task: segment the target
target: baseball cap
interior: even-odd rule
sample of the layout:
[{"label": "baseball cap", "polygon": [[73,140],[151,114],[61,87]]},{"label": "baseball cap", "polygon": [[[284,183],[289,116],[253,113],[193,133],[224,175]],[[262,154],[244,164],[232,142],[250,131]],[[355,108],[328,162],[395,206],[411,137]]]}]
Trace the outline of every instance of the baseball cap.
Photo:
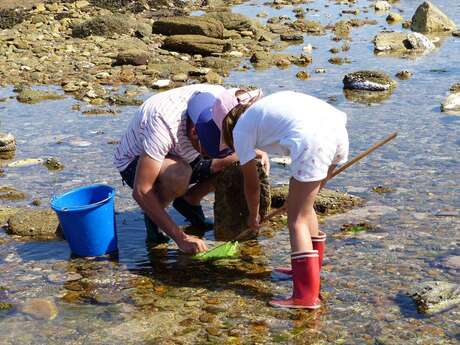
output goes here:
[{"label": "baseball cap", "polygon": [[193,94],[189,100],[187,104],[187,111],[188,115],[194,124],[196,124],[198,118],[201,113],[206,109],[212,107],[216,100],[218,95],[225,89],[222,87],[216,87],[215,89],[211,89],[206,91],[198,91]]},{"label": "baseball cap", "polygon": [[221,132],[214,121],[212,115],[213,111],[211,106],[200,113],[195,123],[195,127],[200,143],[210,157],[215,158],[226,156],[232,152],[227,146],[221,144]]}]

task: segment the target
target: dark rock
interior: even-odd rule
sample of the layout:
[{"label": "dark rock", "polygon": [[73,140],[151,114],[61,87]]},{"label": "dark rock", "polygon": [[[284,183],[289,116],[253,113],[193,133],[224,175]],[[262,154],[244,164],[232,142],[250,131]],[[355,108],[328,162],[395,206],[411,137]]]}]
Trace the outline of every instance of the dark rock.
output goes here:
[{"label": "dark rock", "polygon": [[419,313],[432,314],[450,309],[460,304],[460,285],[441,281],[428,281],[413,287],[409,292],[409,294],[413,299],[417,306]]},{"label": "dark rock", "polygon": [[13,201],[22,200],[26,198],[26,194],[23,192],[15,189],[15,188],[7,186],[1,186],[0,189],[0,200],[8,200]]},{"label": "dark rock", "polygon": [[109,36],[115,34],[125,34],[130,33],[133,27],[133,23],[125,17],[120,15],[112,15],[108,16],[99,16],[79,24],[76,24],[72,29],[72,36],[78,38],[84,38],[92,35],[101,36]]},{"label": "dark rock", "polygon": [[28,16],[24,10],[20,9],[1,9],[0,12],[0,28],[1,30],[6,29],[10,29],[14,27],[14,26],[23,22]]},{"label": "dark rock", "polygon": [[284,41],[290,41],[303,42],[304,40],[302,35],[298,34],[281,34],[280,37],[281,40]]},{"label": "dark rock", "polygon": [[16,148],[16,141],[14,136],[10,133],[0,133],[0,159],[2,159],[1,157],[6,153],[14,152]]},{"label": "dark rock", "polygon": [[391,79],[388,75],[383,72],[377,71],[360,71],[346,74],[343,80],[344,89],[356,90],[377,91],[384,91],[392,89],[396,86],[396,82]]},{"label": "dark rock", "polygon": [[59,236],[59,232],[58,228],[59,222],[55,214],[52,210],[43,210],[20,208],[9,217],[6,231],[8,234],[26,237],[33,239],[54,239]]},{"label": "dark rock", "polygon": [[297,78],[301,80],[306,80],[310,78],[310,74],[308,72],[304,71],[299,71],[296,75]]},{"label": "dark rock", "polygon": [[49,170],[63,170],[64,168],[64,166],[57,158],[53,157],[48,157],[44,163],[43,163],[45,167]]},{"label": "dark rock", "polygon": [[[222,240],[224,241],[233,239],[239,234],[247,228],[247,223],[248,211],[244,193],[243,178],[239,165],[233,165],[222,172],[217,176],[216,184],[214,210],[214,230],[216,240]],[[261,218],[267,214],[270,207],[270,187],[268,178],[259,163],[259,175],[261,183],[260,206],[260,212]]]},{"label": "dark rock", "polygon": [[136,66],[145,65],[148,63],[149,59],[149,55],[147,51],[140,50],[136,49],[131,49],[119,53],[114,63],[115,66],[120,65],[132,65]]},{"label": "dark rock", "polygon": [[174,35],[166,38],[162,46],[164,49],[183,53],[194,54],[199,54],[207,56],[216,53],[222,53],[227,42],[223,40],[208,37],[199,35]]},{"label": "dark rock", "polygon": [[456,29],[455,23],[451,20],[437,7],[429,1],[425,1],[418,7],[415,13],[412,18],[411,30],[424,33],[439,32],[452,31]]},{"label": "dark rock", "polygon": [[154,22],[152,29],[153,33],[167,35],[199,35],[216,38],[223,38],[224,27],[221,21],[215,19],[210,17],[169,17],[160,19]]},{"label": "dark rock", "polygon": [[403,70],[396,73],[396,77],[397,77],[402,80],[406,80],[411,78],[413,74],[413,73],[407,70]]}]

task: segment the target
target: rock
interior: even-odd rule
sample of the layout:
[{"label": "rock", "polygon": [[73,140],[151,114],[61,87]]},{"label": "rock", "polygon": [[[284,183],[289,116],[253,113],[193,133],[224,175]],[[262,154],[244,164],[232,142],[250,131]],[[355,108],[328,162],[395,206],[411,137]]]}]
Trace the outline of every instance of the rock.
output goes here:
[{"label": "rock", "polygon": [[0,158],[1,160],[3,155],[4,157],[4,154],[7,154],[15,151],[16,147],[16,141],[14,136],[10,133],[1,133],[0,131]]},{"label": "rock", "polygon": [[[247,228],[247,222],[248,212],[244,194],[242,172],[237,164],[227,168],[217,176],[216,184],[214,210],[214,231],[216,240],[220,240],[224,241],[233,239],[239,234]],[[270,207],[270,187],[268,178],[259,164],[258,166],[261,183],[260,206],[260,214],[262,217],[266,215]]]},{"label": "rock", "polygon": [[301,80],[306,80],[310,78],[310,74],[308,72],[304,71],[299,71],[296,75],[297,78]]},{"label": "rock", "polygon": [[88,1],[84,0],[79,0],[74,3],[75,8],[79,9],[84,8],[90,5],[90,3]]},{"label": "rock", "polygon": [[13,308],[13,304],[12,303],[0,301],[0,311],[9,310]]},{"label": "rock", "polygon": [[19,102],[31,104],[39,103],[39,102],[47,100],[56,100],[63,99],[64,97],[55,93],[51,92],[38,90],[34,90],[27,88],[21,91],[16,97]]},{"label": "rock", "polygon": [[425,33],[452,31],[456,29],[455,23],[451,20],[437,7],[429,1],[425,1],[418,7],[415,13],[412,18],[412,22],[411,27],[412,31]]},{"label": "rock", "polygon": [[138,106],[142,104],[144,102],[140,99],[137,99],[137,98],[125,95],[116,94],[114,95],[109,96],[108,100],[110,104],[113,104],[121,106]]},{"label": "rock", "polygon": [[188,79],[188,75],[185,73],[180,73],[172,76],[172,81],[177,82],[186,82]]},{"label": "rock", "polygon": [[281,34],[280,37],[281,40],[284,41],[295,41],[300,43],[304,40],[302,35],[298,34]]},{"label": "rock", "polygon": [[431,40],[427,37],[422,34],[414,32],[415,33],[391,32],[381,32],[374,37],[374,48],[376,53],[383,52],[393,52],[400,53],[423,52],[435,49],[435,47]]},{"label": "rock", "polygon": [[310,20],[299,19],[289,25],[293,28],[312,35],[321,35],[325,34],[325,29],[323,25],[320,22],[311,20]]},{"label": "rock", "polygon": [[397,77],[402,80],[406,80],[411,78],[413,74],[413,73],[407,70],[403,70],[396,73],[396,77]]},{"label": "rock", "polygon": [[14,161],[8,164],[7,167],[12,168],[17,168],[31,166],[36,165],[43,164],[44,160],[40,158],[28,158],[30,159],[25,159]]},{"label": "rock", "polygon": [[217,73],[213,71],[209,71],[203,78],[205,83],[214,84],[223,84],[224,80],[222,76],[221,76]]},{"label": "rock", "polygon": [[9,29],[13,28],[16,25],[21,23],[29,17],[25,11],[21,9],[5,8],[7,9],[0,9],[0,30]]},{"label": "rock", "polygon": [[24,208],[19,208],[17,213],[12,213],[8,219],[8,223],[5,230],[8,234],[22,236],[27,238],[40,240],[45,239],[54,239],[59,236],[58,226],[59,222],[55,213],[51,210],[43,210]]},{"label": "rock", "polygon": [[167,50],[174,51],[182,53],[195,54],[200,54],[204,56],[208,56],[214,53],[222,53],[227,42],[223,40],[208,37],[199,35],[176,35],[167,37],[163,43],[162,48]]},{"label": "rock", "polygon": [[37,319],[52,320],[58,315],[58,310],[56,305],[52,299],[33,298],[28,300],[21,306],[20,310],[21,312],[32,316]]},{"label": "rock", "polygon": [[44,163],[44,166],[49,170],[63,170],[64,168],[64,166],[57,158],[53,157],[48,157]]},{"label": "rock", "polygon": [[172,17],[162,18],[154,22],[152,27],[153,33],[167,35],[199,35],[216,38],[223,38],[224,25],[220,21],[210,17],[199,17],[196,16],[192,17]]},{"label": "rock", "polygon": [[449,91],[453,92],[457,93],[455,92],[460,92],[460,83],[456,83],[454,84],[450,87]]},{"label": "rock", "polygon": [[356,90],[344,89],[344,95],[348,100],[359,103],[369,105],[373,104],[380,103],[389,98],[392,94],[394,89],[392,89],[385,91],[378,91]]},{"label": "rock", "polygon": [[172,83],[171,80],[167,79],[162,79],[155,81],[152,85],[152,87],[156,89],[166,88],[170,86],[171,86]]},{"label": "rock", "polygon": [[413,299],[417,306],[418,312],[426,314],[432,314],[444,311],[452,308],[460,304],[460,285],[441,281],[427,281],[410,289],[409,294]]},{"label": "rock", "polygon": [[348,38],[351,31],[352,26],[351,25],[348,21],[339,21],[334,25],[333,30],[334,34],[335,32],[336,37],[341,38],[341,39]]},{"label": "rock", "polygon": [[256,21],[239,13],[235,13],[227,11],[221,11],[219,12],[210,12],[206,14],[206,18],[207,17],[215,19],[219,21],[223,24],[224,28],[228,30],[247,31],[256,31],[260,29],[261,25]]},{"label": "rock", "polygon": [[12,187],[6,186],[0,186],[0,200],[6,200],[13,201],[22,200],[26,198],[26,194]]},{"label": "rock", "polygon": [[392,89],[396,86],[396,82],[391,79],[388,75],[382,72],[378,71],[360,71],[346,74],[343,80],[344,89],[356,90],[379,91],[384,91]]},{"label": "rock", "polygon": [[444,112],[460,112],[460,92],[457,92],[450,95],[442,102],[441,107],[441,111]]},{"label": "rock", "polygon": [[458,31],[453,31],[452,34],[452,36],[456,37],[460,37],[460,30],[456,30]]},{"label": "rock", "polygon": [[387,11],[391,8],[391,4],[389,2],[385,1],[376,1],[374,5],[375,10],[378,11]]},{"label": "rock", "polygon": [[148,64],[149,60],[149,55],[147,51],[145,51],[137,49],[131,49],[119,53],[116,58],[114,64],[115,66],[120,65],[132,65],[137,66],[144,65]]},{"label": "rock", "polygon": [[110,36],[114,34],[129,34],[133,27],[133,22],[124,16],[120,15],[108,15],[106,16],[99,16],[79,24],[76,24],[72,29],[72,36],[76,38],[85,38],[92,35],[101,36]]},{"label": "rock", "polygon": [[445,258],[443,260],[441,264],[444,267],[448,269],[457,270],[460,272],[460,256],[458,255],[453,255]]},{"label": "rock", "polygon": [[386,21],[391,24],[398,23],[404,20],[404,19],[401,15],[397,13],[392,12],[386,17]]},{"label": "rock", "polygon": [[254,53],[253,54],[250,59],[250,62],[258,66],[259,67],[263,66],[267,66],[268,67],[271,63],[273,58],[271,54],[267,52],[263,51],[258,51]]},{"label": "rock", "polygon": [[319,74],[326,73],[326,69],[322,68],[316,68],[315,71],[315,73]]}]

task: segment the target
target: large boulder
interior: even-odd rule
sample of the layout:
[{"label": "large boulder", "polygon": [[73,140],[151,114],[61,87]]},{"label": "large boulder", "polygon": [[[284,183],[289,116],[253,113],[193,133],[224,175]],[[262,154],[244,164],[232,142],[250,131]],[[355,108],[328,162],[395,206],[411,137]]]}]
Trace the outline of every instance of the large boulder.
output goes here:
[{"label": "large boulder", "polygon": [[[239,165],[234,165],[229,167],[219,174],[216,181],[215,199],[214,208],[214,230],[216,240],[231,240],[237,237],[243,231],[247,228],[248,211],[244,193],[243,177]],[[262,217],[266,215],[270,207],[270,187],[268,178],[259,164],[259,177],[261,181],[260,208],[260,214]]]},{"label": "large boulder", "polygon": [[168,17],[160,19],[153,23],[152,29],[153,33],[167,35],[199,35],[216,38],[223,38],[224,27],[221,21],[208,17]]},{"label": "large boulder", "polygon": [[174,51],[182,53],[195,54],[200,54],[206,56],[211,55],[214,53],[222,53],[227,42],[223,40],[218,39],[204,36],[200,35],[174,35],[166,38],[163,43],[162,48],[167,50]]},{"label": "large boulder", "polygon": [[412,18],[411,30],[424,33],[439,32],[452,31],[456,29],[455,23],[450,19],[437,7],[429,1],[426,1],[418,7],[415,13]]},{"label": "large boulder", "polygon": [[376,53],[418,53],[433,50],[435,47],[431,40],[423,34],[415,32],[411,33],[399,32],[389,32],[385,31],[378,34],[374,37],[374,49]]},{"label": "large boulder", "polygon": [[0,214],[5,213],[7,220],[6,232],[12,235],[16,235],[31,239],[43,240],[46,239],[54,239],[59,236],[59,222],[55,213],[51,210],[41,209],[43,210],[23,208],[17,209],[8,208],[9,212],[3,212],[0,208]]},{"label": "large boulder", "polygon": [[108,16],[99,16],[75,25],[73,26],[72,31],[72,36],[78,38],[84,38],[92,35],[99,36],[110,36],[114,34],[129,34],[133,28],[134,23],[130,20],[123,16],[117,15],[112,15]]},{"label": "large boulder", "polygon": [[385,91],[393,89],[396,85],[396,82],[391,79],[386,73],[378,71],[358,71],[352,73],[346,74],[343,80],[344,89],[355,90],[378,91]]}]

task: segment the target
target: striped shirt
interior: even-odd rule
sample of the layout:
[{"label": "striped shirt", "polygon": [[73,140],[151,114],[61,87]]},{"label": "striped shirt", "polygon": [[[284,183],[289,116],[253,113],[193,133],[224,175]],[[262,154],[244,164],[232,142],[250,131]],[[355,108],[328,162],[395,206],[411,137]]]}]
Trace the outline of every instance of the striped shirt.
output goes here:
[{"label": "striped shirt", "polygon": [[186,127],[187,119],[187,104],[192,95],[198,91],[204,92],[209,91],[218,92],[225,89],[222,86],[205,84],[197,84],[180,87],[153,95],[142,104],[135,114],[114,153],[114,164],[121,173],[133,160],[144,152],[153,159],[161,162],[169,154],[180,157],[189,163],[198,157],[199,153],[193,147],[187,135]]}]

